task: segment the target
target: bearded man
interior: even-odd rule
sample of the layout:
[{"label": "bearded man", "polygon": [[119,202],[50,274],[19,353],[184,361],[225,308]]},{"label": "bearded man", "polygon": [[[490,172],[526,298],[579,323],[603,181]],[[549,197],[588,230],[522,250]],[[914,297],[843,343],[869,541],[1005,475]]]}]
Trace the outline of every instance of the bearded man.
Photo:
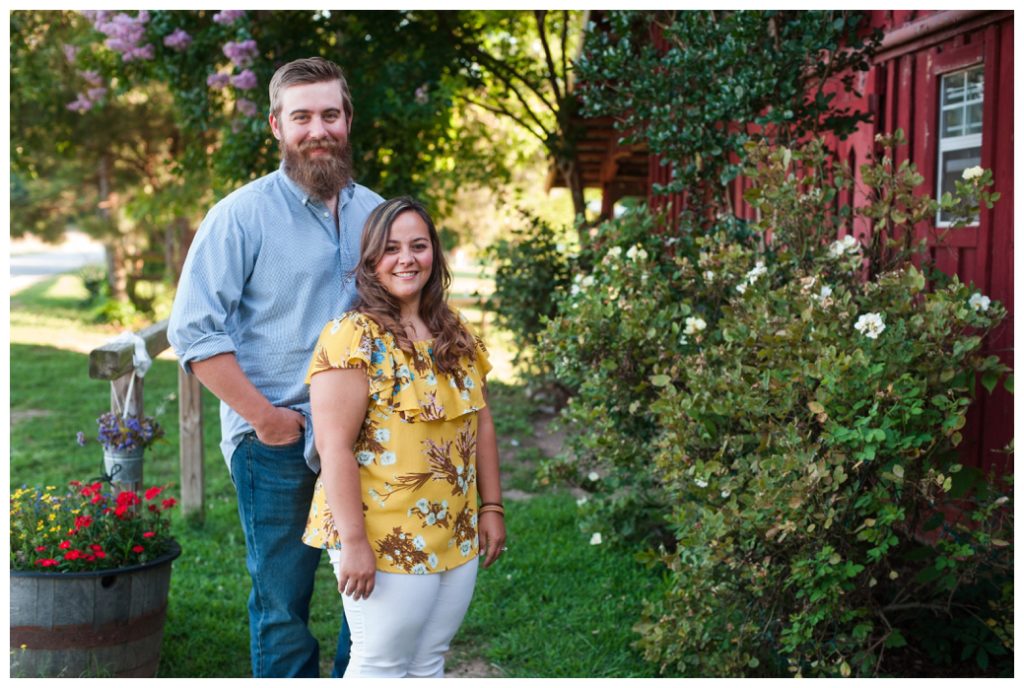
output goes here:
[{"label": "bearded man", "polygon": [[[346,80],[338,65],[318,57],[289,62],[276,72],[270,84],[270,129],[281,145],[281,168],[238,189],[215,205],[201,224],[185,262],[167,333],[181,364],[221,400],[222,450],[236,489],[252,587],[248,603],[253,675],[257,677],[318,677],[320,648],[308,628],[309,606],[321,551],[305,546],[301,540],[319,465],[309,417],[309,393],[303,377],[323,323],[348,311],[356,293],[351,273],[358,258],[362,228],[369,213],[384,199],[352,180],[351,127],[353,108]],[[332,676],[342,676],[348,661],[349,635],[343,621]]]}]

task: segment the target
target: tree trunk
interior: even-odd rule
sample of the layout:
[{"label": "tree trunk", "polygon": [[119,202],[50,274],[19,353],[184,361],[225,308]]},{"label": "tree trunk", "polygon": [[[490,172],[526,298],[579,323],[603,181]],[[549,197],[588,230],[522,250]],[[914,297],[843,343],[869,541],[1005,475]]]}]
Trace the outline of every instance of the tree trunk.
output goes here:
[{"label": "tree trunk", "polygon": [[127,280],[127,272],[124,259],[124,251],[119,239],[116,224],[116,213],[111,210],[111,168],[112,162],[109,155],[103,155],[100,159],[98,173],[98,187],[100,202],[98,212],[101,217],[111,228],[112,238],[104,242],[108,283],[112,300],[123,302],[127,302],[129,298]]},{"label": "tree trunk", "polygon": [[582,222],[578,224],[577,229],[580,234],[580,242],[583,246],[587,237],[585,230],[590,228],[586,218],[586,206],[583,183],[577,165],[573,159],[558,159],[557,166],[566,186],[570,191],[573,203],[574,219],[582,217]]}]

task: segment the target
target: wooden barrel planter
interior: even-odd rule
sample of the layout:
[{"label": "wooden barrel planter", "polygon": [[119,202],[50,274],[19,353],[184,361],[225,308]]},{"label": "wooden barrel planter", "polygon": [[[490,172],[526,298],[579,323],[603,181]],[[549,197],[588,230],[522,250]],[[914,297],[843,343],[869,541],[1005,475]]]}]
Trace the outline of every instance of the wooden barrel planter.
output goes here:
[{"label": "wooden barrel planter", "polygon": [[12,677],[155,677],[158,668],[167,605],[172,563],[181,553],[179,545],[173,542],[170,551],[153,561],[125,568],[79,573],[10,572],[10,672]]}]

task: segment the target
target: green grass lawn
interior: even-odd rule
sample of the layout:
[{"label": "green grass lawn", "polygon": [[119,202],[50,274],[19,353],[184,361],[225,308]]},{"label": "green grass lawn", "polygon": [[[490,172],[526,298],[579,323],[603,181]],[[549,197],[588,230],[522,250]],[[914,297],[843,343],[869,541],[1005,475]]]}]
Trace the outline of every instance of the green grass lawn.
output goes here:
[{"label": "green grass lawn", "polygon": [[[659,581],[636,563],[632,552],[587,544],[589,536],[577,530],[575,498],[565,492],[538,489],[526,468],[509,461],[503,470],[510,485],[538,493],[532,499],[507,503],[509,550],[500,563],[481,572],[471,610],[453,645],[453,665],[472,659],[489,666],[491,675],[514,677],[617,677],[653,675],[630,645],[636,639],[631,630],[643,599]],[[73,439],[79,429],[93,436],[96,416],[109,406],[109,384],[89,378],[83,338],[107,339],[117,332],[90,325],[76,297],[72,277],[53,278],[12,299],[10,483],[61,485],[71,480],[99,476],[103,460],[98,445],[80,448]],[[250,586],[245,567],[245,549],[228,472],[218,447],[219,429],[217,400],[204,390],[206,513],[202,522],[175,517],[174,530],[184,552],[175,563],[160,671],[161,677],[244,677],[250,675],[246,604]],[[157,359],[145,379],[145,408],[167,427],[167,439],[146,453],[146,485],[178,483],[177,365],[174,361]],[[311,610],[311,628],[321,644],[322,675],[329,673],[342,606],[325,556]],[[500,437],[532,432],[529,403],[521,386],[494,381],[491,394]]]}]

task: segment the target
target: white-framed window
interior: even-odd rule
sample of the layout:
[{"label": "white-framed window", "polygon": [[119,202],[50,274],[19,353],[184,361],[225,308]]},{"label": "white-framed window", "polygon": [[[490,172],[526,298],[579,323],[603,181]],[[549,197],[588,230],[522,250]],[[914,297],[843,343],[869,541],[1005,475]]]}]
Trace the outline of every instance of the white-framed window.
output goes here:
[{"label": "white-framed window", "polygon": [[[967,69],[942,75],[940,81],[940,95],[937,180],[936,197],[940,198],[946,192],[955,193],[955,181],[961,179],[964,170],[981,164],[982,123],[984,87],[983,65],[976,65]],[[949,226],[949,218],[943,218],[941,211],[936,221],[938,226]]]}]

